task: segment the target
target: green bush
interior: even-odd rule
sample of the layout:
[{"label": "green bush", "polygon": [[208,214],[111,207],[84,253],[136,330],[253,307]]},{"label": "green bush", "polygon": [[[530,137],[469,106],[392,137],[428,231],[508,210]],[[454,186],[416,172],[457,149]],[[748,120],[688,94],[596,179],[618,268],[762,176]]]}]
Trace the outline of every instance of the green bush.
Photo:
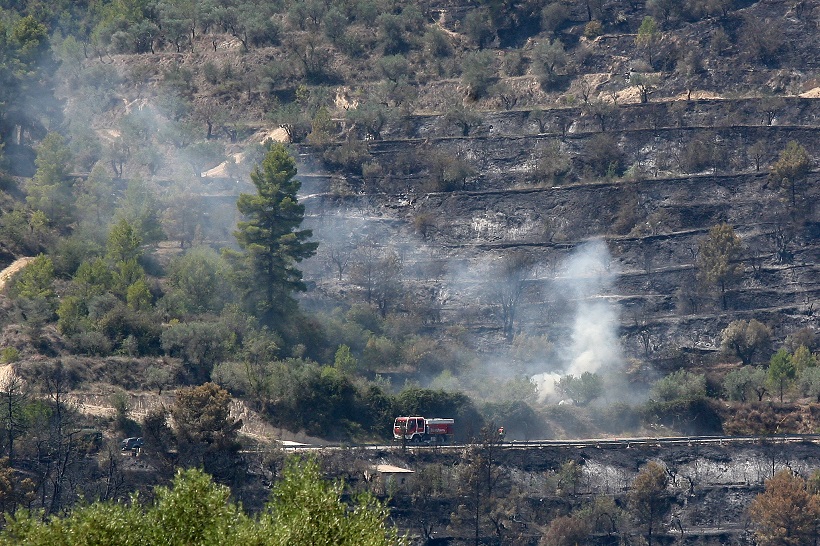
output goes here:
[{"label": "green bush", "polygon": [[465,56],[462,62],[462,82],[467,89],[468,96],[473,100],[481,98],[487,95],[489,89],[496,76],[496,71],[494,66],[495,56],[491,51],[483,50],[469,53]]},{"label": "green bush", "polygon": [[603,34],[603,27],[600,21],[596,20],[592,20],[587,23],[584,28],[584,35],[586,38],[593,39]]},{"label": "green bush", "polygon": [[223,359],[230,347],[231,333],[222,323],[212,322],[187,322],[185,323],[173,323],[162,332],[161,339],[161,347],[169,356],[181,358],[196,378],[208,380],[215,364]]},{"label": "green bush", "polygon": [[701,397],[699,398],[679,398],[672,401],[662,402],[652,400],[645,405],[642,411],[644,423],[651,426],[661,425],[673,432],[696,435],[711,434],[723,434],[723,420],[722,409],[718,401]]},{"label": "green bush", "polygon": [[655,401],[662,403],[674,402],[684,400],[695,400],[706,396],[706,380],[704,375],[692,373],[681,369],[655,382],[650,391],[650,398]]},{"label": "green bush", "polygon": [[138,546],[159,544],[245,546],[249,544],[308,546],[331,543],[343,546],[404,546],[408,542],[387,526],[388,510],[386,505],[367,495],[357,497],[349,504],[342,501],[343,484],[323,481],[316,461],[291,458],[286,463],[282,478],[274,487],[271,498],[259,517],[249,517],[232,499],[228,487],[216,484],[200,469],[179,470],[170,487],[155,487],[150,503],[117,503],[100,501],[80,506],[66,514],[45,519],[41,513],[21,510],[9,518],[0,536],[0,545],[33,544],[61,544],[67,546],[102,544],[113,546]]},{"label": "green bush", "polygon": [[5,364],[13,363],[18,361],[20,357],[20,351],[14,347],[6,347],[0,351],[0,361]]},{"label": "green bush", "polygon": [[118,347],[129,337],[137,340],[137,345],[138,354],[143,355],[157,354],[160,349],[161,326],[156,317],[150,314],[135,311],[120,303],[102,317],[98,325],[99,331],[105,335],[114,347]]},{"label": "green bush", "polygon": [[[267,388],[267,414],[274,424],[294,430],[302,430],[309,434],[340,440],[362,439],[375,437],[388,438],[391,433],[390,425],[393,413],[393,400],[377,383],[356,383],[352,378],[336,368],[328,366],[321,366],[313,362],[297,360],[273,362],[264,374],[270,379]],[[221,377],[228,377],[224,365],[217,368]],[[234,380],[241,374],[233,371]]]}]

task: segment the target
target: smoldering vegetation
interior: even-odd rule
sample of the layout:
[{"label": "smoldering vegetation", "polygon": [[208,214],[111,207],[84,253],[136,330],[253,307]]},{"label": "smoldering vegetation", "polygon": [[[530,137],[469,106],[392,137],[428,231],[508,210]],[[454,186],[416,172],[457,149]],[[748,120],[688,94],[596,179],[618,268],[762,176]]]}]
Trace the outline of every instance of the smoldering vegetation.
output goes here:
[{"label": "smoldering vegetation", "polygon": [[[638,425],[637,410],[624,412],[623,423],[605,416],[615,404],[614,414],[646,397],[648,386],[628,385],[620,338],[621,310],[612,292],[619,271],[604,241],[598,239],[576,246],[561,256],[540,256],[538,252],[472,253],[461,251],[447,253],[425,242],[418,233],[408,232],[388,219],[349,209],[330,214],[313,210],[308,199],[308,221],[317,239],[324,242],[316,259],[306,266],[306,274],[315,284],[315,291],[304,296],[305,307],[333,314],[333,300],[364,301],[383,309],[389,327],[407,328],[414,323],[418,332],[438,333],[451,350],[448,361],[420,358],[414,370],[405,363],[382,361],[368,372],[391,378],[395,387],[408,380],[424,387],[466,392],[495,404],[526,403],[537,410],[542,429],[548,434],[575,435],[604,433],[594,421],[600,418],[605,430],[624,430]],[[580,418],[567,419],[567,412],[556,408],[559,402],[568,407],[577,403],[593,407],[572,409],[581,412]],[[594,377],[585,394],[567,388],[569,382]],[[447,324],[466,324],[471,333],[459,333]],[[531,320],[535,308],[549,317]],[[400,350],[395,354],[402,361],[405,356]],[[564,390],[557,388],[564,377]],[[587,408],[596,415],[586,417]],[[546,424],[551,419],[555,431]]]}]

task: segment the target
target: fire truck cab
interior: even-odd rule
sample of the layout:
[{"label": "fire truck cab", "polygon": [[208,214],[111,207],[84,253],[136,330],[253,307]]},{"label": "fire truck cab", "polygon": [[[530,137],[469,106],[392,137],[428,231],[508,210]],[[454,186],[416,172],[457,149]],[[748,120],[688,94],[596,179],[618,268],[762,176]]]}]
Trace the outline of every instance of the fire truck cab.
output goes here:
[{"label": "fire truck cab", "polygon": [[426,418],[418,416],[409,416],[407,417],[397,417],[394,423],[393,434],[395,440],[401,440],[403,436],[405,441],[416,443],[448,443],[452,438],[454,430],[454,419],[432,418]]}]

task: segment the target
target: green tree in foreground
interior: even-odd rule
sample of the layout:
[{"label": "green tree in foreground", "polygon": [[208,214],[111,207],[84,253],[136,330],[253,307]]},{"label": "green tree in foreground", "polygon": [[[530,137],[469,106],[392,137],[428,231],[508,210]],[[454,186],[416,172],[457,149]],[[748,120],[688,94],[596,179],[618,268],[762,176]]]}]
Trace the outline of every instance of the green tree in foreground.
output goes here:
[{"label": "green tree in foreground", "polygon": [[283,480],[275,487],[271,500],[259,521],[260,533],[242,544],[264,544],[310,546],[319,544],[369,546],[406,544],[406,540],[398,535],[397,530],[385,527],[389,511],[385,505],[370,495],[360,495],[354,500],[352,509],[341,501],[342,484],[323,481],[320,476],[318,464],[312,458],[305,461],[293,458],[286,463]]},{"label": "green tree in foreground", "polygon": [[304,214],[304,206],[297,202],[297,194],[302,184],[294,178],[297,172],[295,162],[282,144],[272,146],[262,162],[251,174],[251,179],[257,190],[257,195],[241,194],[236,205],[246,220],[239,222],[235,235],[239,245],[246,253],[236,261],[248,302],[254,306],[263,323],[270,324],[276,315],[285,311],[292,305],[291,293],[305,290],[301,271],[294,265],[315,253],[318,243],[306,241],[312,236],[312,230],[299,230]]},{"label": "green tree in foreground", "polygon": [[342,484],[322,481],[317,463],[311,460],[302,461],[294,458],[288,461],[281,481],[275,486],[272,497],[261,514],[256,519],[246,515],[230,498],[230,490],[213,482],[207,474],[195,469],[179,471],[171,488],[157,487],[154,492],[155,500],[148,506],[140,505],[136,497],[129,503],[96,502],[76,509],[63,517],[52,517],[43,521],[40,513],[23,511],[9,517],[7,526],[0,534],[0,545],[53,545],[76,546],[92,544],[111,546],[136,546],[160,544],[178,546],[218,545],[227,546],[286,545],[290,546],[339,545],[371,546],[404,545],[408,542],[386,523],[389,509],[371,496],[358,496],[350,506],[341,500]]}]

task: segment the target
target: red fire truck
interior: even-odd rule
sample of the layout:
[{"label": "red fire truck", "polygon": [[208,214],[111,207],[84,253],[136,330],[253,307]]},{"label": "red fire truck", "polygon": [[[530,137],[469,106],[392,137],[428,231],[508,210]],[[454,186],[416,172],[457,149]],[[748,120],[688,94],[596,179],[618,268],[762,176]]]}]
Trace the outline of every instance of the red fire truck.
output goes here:
[{"label": "red fire truck", "polygon": [[454,432],[454,419],[438,418],[427,418],[415,416],[411,417],[397,417],[394,422],[393,433],[395,440],[401,440],[403,435],[405,441],[416,443],[447,443],[452,440],[452,436]]}]

